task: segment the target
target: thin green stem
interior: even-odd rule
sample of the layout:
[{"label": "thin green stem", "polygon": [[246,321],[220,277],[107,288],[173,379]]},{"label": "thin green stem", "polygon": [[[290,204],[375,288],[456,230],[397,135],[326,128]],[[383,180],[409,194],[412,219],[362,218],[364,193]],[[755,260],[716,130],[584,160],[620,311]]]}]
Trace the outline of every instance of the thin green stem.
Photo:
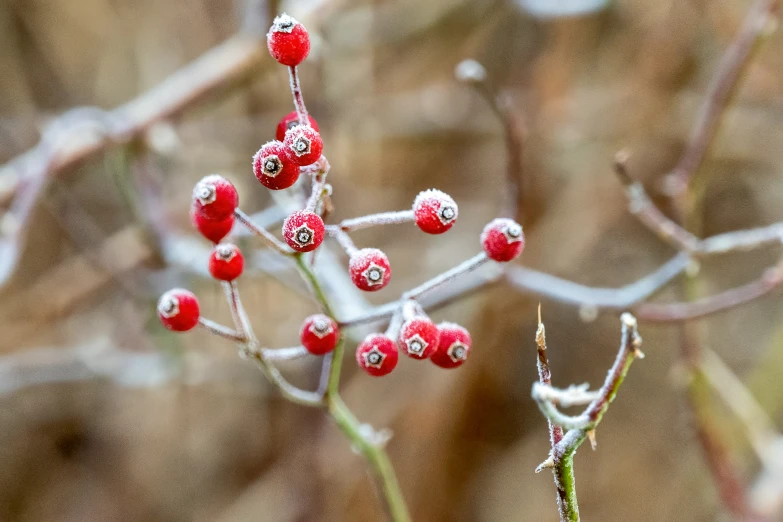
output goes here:
[{"label": "thin green stem", "polygon": [[[344,435],[363,456],[371,468],[388,510],[392,522],[410,522],[410,517],[393,467],[383,447],[383,441],[375,440],[374,433],[360,422],[348,408],[339,394],[339,386],[342,362],[344,354],[345,339],[342,335],[332,354],[331,365],[324,365],[324,372],[328,372],[325,399],[327,410]],[[302,255],[294,255],[299,272],[311,288],[315,297],[324,313],[334,318],[334,311],[317,277]]]}]

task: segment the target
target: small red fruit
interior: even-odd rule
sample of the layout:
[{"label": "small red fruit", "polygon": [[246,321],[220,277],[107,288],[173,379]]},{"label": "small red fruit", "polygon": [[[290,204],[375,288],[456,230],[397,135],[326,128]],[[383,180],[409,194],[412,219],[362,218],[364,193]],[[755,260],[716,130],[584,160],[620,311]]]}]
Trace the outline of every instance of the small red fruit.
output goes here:
[{"label": "small red fruit", "polygon": [[193,201],[196,211],[200,213],[207,218],[218,221],[224,220],[233,214],[238,205],[238,195],[236,189],[233,184],[223,177],[219,175],[210,175],[203,178],[196,184],[193,190]]},{"label": "small red fruit", "polygon": [[461,326],[453,323],[444,323],[438,324],[438,329],[440,334],[440,338],[437,349],[431,354],[430,359],[435,365],[448,369],[455,368],[463,364],[467,358],[471,345],[471,338],[469,332]]},{"label": "small red fruit", "polygon": [[199,212],[195,204],[191,208],[190,216],[192,225],[205,237],[214,243],[219,243],[225,236],[229,234],[233,227],[235,216],[232,214],[227,218],[223,220],[213,220],[208,218]]},{"label": "small red fruit", "polygon": [[[275,139],[279,141],[284,141],[286,131],[299,124],[298,115],[296,111],[292,111],[281,119],[277,126]],[[320,131],[317,121],[312,116],[308,114],[309,126],[318,131]]]},{"label": "small red fruit", "polygon": [[159,317],[163,325],[168,329],[173,331],[182,332],[190,330],[198,324],[200,313],[198,300],[194,294],[187,290],[177,288],[168,291],[161,296],[158,302],[157,311]]},{"label": "small red fruit", "polygon": [[356,352],[356,357],[358,365],[367,373],[372,376],[383,376],[389,374],[397,365],[399,356],[397,349],[393,340],[385,335],[381,334],[371,334],[364,339],[359,345]]},{"label": "small red fruit", "polygon": [[373,248],[365,248],[358,251],[352,255],[349,261],[349,270],[352,281],[359,289],[366,291],[376,291],[381,289],[387,285],[391,277],[391,268],[387,255],[380,250]]},{"label": "small red fruit", "polygon": [[333,319],[323,314],[316,314],[306,318],[300,330],[300,340],[305,349],[309,352],[315,355],[323,355],[332,351],[336,346],[339,336],[339,331],[338,326]]},{"label": "small red fruit", "polygon": [[232,281],[241,275],[243,271],[244,263],[243,255],[237,246],[227,243],[215,245],[210,255],[208,266],[210,274],[216,279],[224,281]]},{"label": "small red fruit", "polygon": [[512,260],[519,256],[524,249],[525,243],[524,234],[521,225],[510,219],[504,218],[496,218],[484,227],[480,237],[482,246],[485,252],[490,259],[500,262],[507,262]]},{"label": "small red fruit", "polygon": [[295,66],[302,62],[309,55],[310,45],[310,41],[308,33],[304,26],[292,17],[286,14],[281,14],[275,18],[271,27],[267,35],[268,48],[271,55],[279,62],[284,65],[291,66]]},{"label": "small red fruit", "polygon": [[318,131],[313,128],[308,126],[297,125],[286,131],[283,142],[291,160],[300,166],[306,166],[315,163],[320,157],[323,150],[323,142]]},{"label": "small red fruit", "polygon": [[404,323],[400,330],[399,343],[404,354],[416,359],[427,359],[437,348],[439,343],[440,335],[439,331],[436,325],[428,318],[424,316],[420,316],[409,320]]},{"label": "small red fruit", "polygon": [[272,141],[263,145],[253,157],[253,170],[255,175],[262,185],[272,190],[278,190],[287,188],[293,185],[297,180],[300,174],[300,169],[296,162],[289,158],[290,154],[281,141]]},{"label": "small red fruit", "polygon": [[314,250],[322,243],[324,236],[324,223],[320,216],[313,212],[305,210],[292,212],[284,221],[282,230],[284,239],[291,248],[298,252],[308,252]]},{"label": "small red fruit", "polygon": [[414,202],[413,209],[416,225],[423,231],[430,234],[440,234],[446,232],[453,226],[457,219],[458,215],[458,207],[455,201],[447,194],[439,190],[431,189],[419,193]]}]

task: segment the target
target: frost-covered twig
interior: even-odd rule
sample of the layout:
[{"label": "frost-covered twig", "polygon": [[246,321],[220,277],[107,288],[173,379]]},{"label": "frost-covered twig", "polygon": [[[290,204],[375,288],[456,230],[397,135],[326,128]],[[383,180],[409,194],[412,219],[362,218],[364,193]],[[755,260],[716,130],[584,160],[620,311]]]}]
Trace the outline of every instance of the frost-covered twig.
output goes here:
[{"label": "frost-covered twig", "polygon": [[[543,323],[539,322],[536,338],[538,350],[539,382],[533,383],[532,396],[550,423],[550,436],[552,448],[548,459],[537,468],[536,472],[549,468],[553,470],[554,479],[558,494],[558,505],[561,521],[572,522],[580,520],[575,485],[573,466],[574,453],[587,437],[594,441],[595,430],[614,399],[633,361],[644,356],[640,350],[641,338],[638,333],[636,320],[630,313],[624,313],[621,317],[622,326],[620,347],[614,363],[610,370],[604,383],[593,400],[582,413],[576,416],[569,416],[561,413],[551,398],[557,395],[551,386],[551,376],[546,356],[546,349]],[[561,438],[561,429],[568,430]]]}]

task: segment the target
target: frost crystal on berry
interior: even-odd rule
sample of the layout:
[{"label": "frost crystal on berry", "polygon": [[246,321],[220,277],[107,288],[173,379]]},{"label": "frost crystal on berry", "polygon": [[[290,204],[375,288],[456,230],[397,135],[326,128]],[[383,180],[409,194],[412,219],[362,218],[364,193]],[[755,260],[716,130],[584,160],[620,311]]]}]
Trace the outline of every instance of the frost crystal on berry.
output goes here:
[{"label": "frost crystal on berry", "polygon": [[286,131],[283,143],[288,151],[289,159],[300,166],[310,165],[316,162],[320,157],[323,150],[323,142],[319,133],[313,127],[302,125],[297,125]]},{"label": "frost crystal on berry", "polygon": [[316,213],[305,210],[294,212],[285,219],[283,225],[283,236],[289,246],[293,249],[299,252],[308,252],[317,248],[323,240],[325,231],[323,221]]},{"label": "frost crystal on berry", "polygon": [[228,180],[219,175],[210,175],[201,179],[195,186],[193,190],[193,200],[194,210],[209,219],[223,221],[233,214],[238,204],[238,195],[236,189]]},{"label": "frost crystal on berry", "polygon": [[202,181],[195,186],[194,191],[194,197],[203,205],[209,204],[215,201],[216,197],[216,191],[214,185],[207,183]]},{"label": "frost crystal on berry", "polygon": [[317,316],[313,321],[309,329],[309,331],[315,335],[319,338],[323,338],[334,331],[331,321],[322,316]]},{"label": "frost crystal on berry", "polygon": [[215,250],[219,258],[224,261],[229,261],[235,257],[237,253],[237,249],[234,245],[226,244],[221,244],[216,247]]},{"label": "frost crystal on berry", "polygon": [[438,346],[430,356],[430,360],[435,364],[440,367],[448,369],[455,368],[461,365],[466,361],[470,351],[471,343],[470,335],[466,329],[454,323],[442,323],[437,326],[440,334]]},{"label": "frost crystal on berry", "polygon": [[166,318],[170,318],[176,316],[179,312],[179,301],[174,295],[164,294],[161,298],[158,307],[158,311],[162,316]]},{"label": "frost crystal on berry", "polygon": [[353,283],[359,288],[365,291],[375,291],[379,290],[387,285],[391,277],[391,267],[387,257],[380,249],[366,248],[358,251],[353,254],[349,261],[349,270]]},{"label": "frost crystal on berry", "polygon": [[275,32],[279,32],[290,33],[292,32],[297,22],[294,18],[284,13],[275,18],[272,26],[271,31]]},{"label": "frost crystal on berry", "polygon": [[498,262],[507,262],[512,260],[519,256],[524,249],[525,244],[524,235],[521,225],[510,219],[504,218],[496,218],[484,227],[480,239],[483,248],[487,256],[491,259]]}]

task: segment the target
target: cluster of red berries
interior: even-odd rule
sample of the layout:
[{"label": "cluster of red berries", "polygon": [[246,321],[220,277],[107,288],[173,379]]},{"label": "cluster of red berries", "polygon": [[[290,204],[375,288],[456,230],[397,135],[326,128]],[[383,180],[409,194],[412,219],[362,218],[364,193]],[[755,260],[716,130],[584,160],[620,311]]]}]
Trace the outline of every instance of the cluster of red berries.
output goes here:
[{"label": "cluster of red berries", "polygon": [[[466,361],[472,341],[467,330],[453,323],[434,324],[413,299],[402,304],[386,334],[371,334],[360,343],[356,352],[357,363],[368,375],[379,376],[389,374],[397,365],[399,351],[414,359],[428,359],[442,368],[454,368]],[[252,169],[259,182],[270,190],[287,189],[296,183],[304,167],[317,164],[312,182],[325,179],[323,144],[317,122],[310,116],[300,121],[306,111],[294,91],[297,108],[279,121],[274,140],[263,145],[253,157]],[[208,261],[209,272],[217,280],[231,282],[241,275],[244,267],[243,255],[235,245],[221,242],[231,231],[238,211],[238,195],[234,185],[220,175],[210,175],[199,181],[193,190],[191,220],[195,228],[215,244]],[[293,86],[297,66],[309,54],[310,42],[306,28],[285,13],[275,19],[267,37],[270,54],[281,63],[291,68]],[[402,213],[426,234],[440,234],[449,230],[458,218],[458,206],[450,196],[438,190],[422,191],[415,199],[411,210]],[[385,253],[375,248],[349,249],[348,271],[355,286],[364,291],[376,291],[386,287],[391,277],[391,266]],[[316,250],[324,239],[326,228],[316,208],[310,206],[294,212],[283,221],[282,237],[297,254]],[[506,263],[520,255],[524,247],[524,236],[520,225],[510,219],[496,219],[487,225],[480,236],[486,258]],[[158,316],[169,330],[188,331],[201,321],[197,297],[187,290],[173,289],[163,295],[158,302]],[[339,326],[334,319],[322,314],[316,314],[305,319],[300,331],[300,343],[310,354],[323,355],[335,349],[340,338]]]}]

